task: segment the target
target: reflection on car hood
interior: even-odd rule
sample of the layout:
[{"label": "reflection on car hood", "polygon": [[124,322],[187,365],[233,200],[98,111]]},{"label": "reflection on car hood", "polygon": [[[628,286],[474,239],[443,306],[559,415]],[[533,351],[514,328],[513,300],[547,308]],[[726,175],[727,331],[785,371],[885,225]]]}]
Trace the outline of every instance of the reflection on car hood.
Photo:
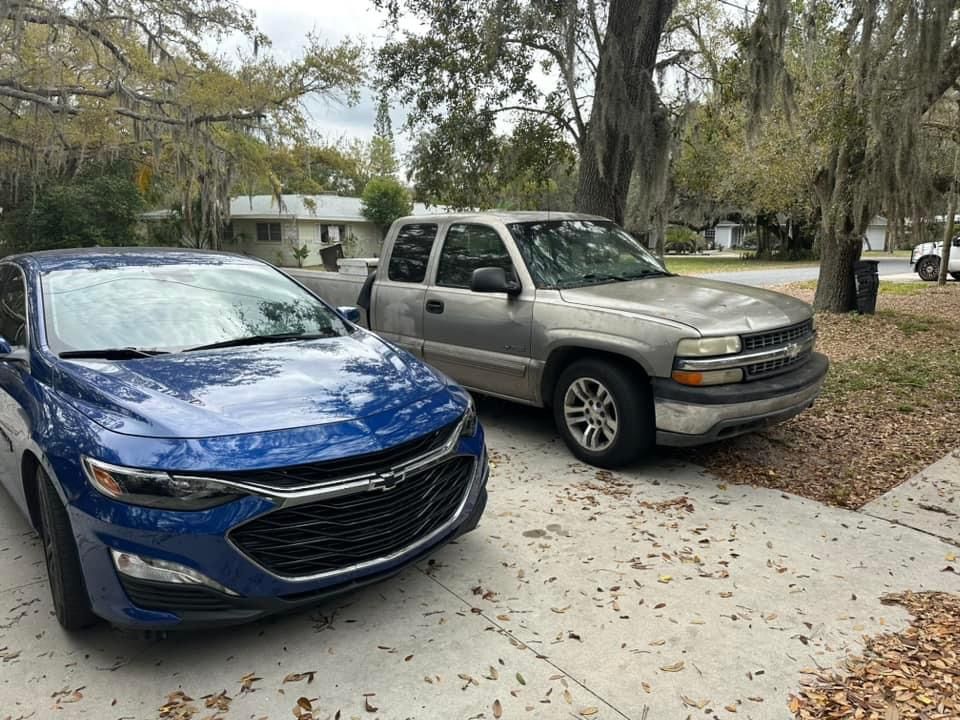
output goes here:
[{"label": "reflection on car hood", "polygon": [[565,302],[666,319],[689,326],[706,335],[744,334],[771,329],[804,321],[811,316],[811,309],[807,303],[780,293],[737,284],[682,276],[664,276],[625,282],[608,283],[562,290],[561,295]]},{"label": "reflection on car hood", "polygon": [[119,362],[96,360],[60,361],[55,383],[58,391],[89,417],[114,432],[154,437],[195,438],[270,431],[353,420],[401,408],[446,388],[444,383],[428,367],[366,332],[350,336],[167,355]]}]

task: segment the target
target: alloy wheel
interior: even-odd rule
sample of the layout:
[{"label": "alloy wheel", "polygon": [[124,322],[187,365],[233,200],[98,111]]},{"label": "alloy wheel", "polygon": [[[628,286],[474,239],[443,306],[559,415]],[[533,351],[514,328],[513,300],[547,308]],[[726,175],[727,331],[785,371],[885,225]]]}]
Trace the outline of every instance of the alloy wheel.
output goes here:
[{"label": "alloy wheel", "polygon": [[616,439],[618,430],[618,410],[613,397],[607,387],[594,378],[583,377],[575,380],[569,385],[565,394],[563,411],[566,425],[571,435],[582,447],[593,452],[601,452],[610,447]]}]

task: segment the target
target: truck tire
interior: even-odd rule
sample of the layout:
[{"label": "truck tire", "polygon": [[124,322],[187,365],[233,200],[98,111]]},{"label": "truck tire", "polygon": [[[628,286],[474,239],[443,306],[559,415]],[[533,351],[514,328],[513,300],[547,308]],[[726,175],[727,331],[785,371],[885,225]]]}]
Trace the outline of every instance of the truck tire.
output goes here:
[{"label": "truck tire", "polygon": [[952,278],[956,281],[960,281],[960,272],[951,272],[950,274]]},{"label": "truck tire", "polygon": [[939,258],[934,256],[926,256],[918,261],[916,265],[916,270],[922,280],[927,281],[934,281],[938,279],[940,262]]},{"label": "truck tire", "polygon": [[631,372],[624,366],[600,359],[584,359],[573,363],[562,372],[554,389],[553,404],[554,419],[558,430],[573,454],[583,462],[603,468],[617,468],[638,460],[650,450],[654,443],[655,427],[651,392],[648,384],[638,379],[639,371]]},{"label": "truck tire", "polygon": [[98,622],[97,616],[92,612],[82,572],[75,539],[70,524],[69,517],[50,479],[41,467],[37,469],[37,481],[42,528],[41,532],[48,576],[55,613],[59,623],[67,631],[81,630]]}]

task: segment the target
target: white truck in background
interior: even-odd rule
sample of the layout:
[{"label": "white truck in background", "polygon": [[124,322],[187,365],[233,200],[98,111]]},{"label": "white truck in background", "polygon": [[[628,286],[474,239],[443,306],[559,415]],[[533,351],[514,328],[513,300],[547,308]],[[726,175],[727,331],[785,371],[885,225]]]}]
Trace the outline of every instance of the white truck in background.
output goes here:
[{"label": "white truck in background", "polygon": [[[928,242],[917,245],[913,248],[910,263],[923,281],[936,281],[939,276],[943,246],[943,242]],[[948,272],[954,280],[960,281],[960,235],[953,237],[948,268]]]}]

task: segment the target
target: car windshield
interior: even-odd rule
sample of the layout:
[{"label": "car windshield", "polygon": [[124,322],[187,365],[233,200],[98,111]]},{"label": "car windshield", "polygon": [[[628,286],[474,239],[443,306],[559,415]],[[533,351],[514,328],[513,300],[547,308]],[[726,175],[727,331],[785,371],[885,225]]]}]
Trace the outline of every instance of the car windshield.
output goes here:
[{"label": "car windshield", "polygon": [[347,327],[337,315],[312,295],[273,268],[259,263],[213,262],[196,263],[185,262],[56,269],[43,274],[42,285],[47,341],[54,353],[119,349],[170,352],[257,336],[280,336],[289,335],[328,336],[345,334]]},{"label": "car windshield", "polygon": [[559,220],[553,221],[514,223],[508,226],[532,276],[538,287],[547,288],[573,287],[600,283],[621,281],[666,274],[665,267],[634,238],[612,222],[585,220]]}]

